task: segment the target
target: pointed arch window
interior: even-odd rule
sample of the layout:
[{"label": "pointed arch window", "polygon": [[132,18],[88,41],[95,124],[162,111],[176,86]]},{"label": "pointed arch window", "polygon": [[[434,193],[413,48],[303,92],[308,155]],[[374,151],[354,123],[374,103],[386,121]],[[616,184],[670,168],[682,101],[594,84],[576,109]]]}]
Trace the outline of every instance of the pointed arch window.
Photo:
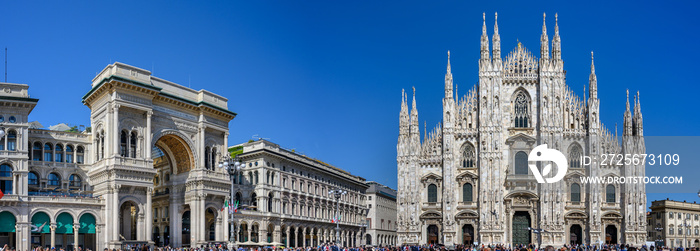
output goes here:
[{"label": "pointed arch window", "polygon": [[609,184],[606,188],[606,202],[610,203],[614,203],[616,202],[615,193],[615,188],[613,185]]},{"label": "pointed arch window", "polygon": [[571,149],[569,153],[569,167],[572,168],[581,168],[581,161],[582,151],[580,146],[576,144],[571,148]]},{"label": "pointed arch window", "polygon": [[474,147],[470,144],[467,144],[464,148],[463,152],[462,153],[462,168],[471,168],[475,167],[475,151]]},{"label": "pointed arch window", "polygon": [[437,186],[434,184],[430,184],[428,187],[428,202],[437,202]]},{"label": "pointed arch window", "polygon": [[574,182],[571,186],[571,201],[574,202],[579,202],[581,201],[580,186],[579,184],[575,183]]},{"label": "pointed arch window", "polygon": [[530,100],[528,96],[523,91],[519,91],[516,95],[514,99],[514,127],[519,128],[525,128],[530,127]]},{"label": "pointed arch window", "polygon": [[473,190],[472,184],[468,183],[465,183],[463,186],[463,202],[472,202],[473,200],[473,194],[472,190]]},{"label": "pointed arch window", "polygon": [[522,151],[520,151],[516,153],[514,162],[515,166],[515,174],[518,175],[527,175],[528,173],[528,157],[526,153]]}]

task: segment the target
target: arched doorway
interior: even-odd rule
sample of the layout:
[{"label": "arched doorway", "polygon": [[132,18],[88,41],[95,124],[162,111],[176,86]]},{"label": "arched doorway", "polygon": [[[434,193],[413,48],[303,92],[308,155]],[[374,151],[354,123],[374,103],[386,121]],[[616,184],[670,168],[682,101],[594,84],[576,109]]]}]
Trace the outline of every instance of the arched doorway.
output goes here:
[{"label": "arched doorway", "polygon": [[428,235],[428,244],[438,244],[439,240],[439,230],[437,226],[435,225],[429,225],[427,229]]},{"label": "arched doorway", "polygon": [[55,243],[55,247],[58,249],[62,248],[68,250],[72,250],[75,244],[74,241],[74,234],[73,222],[74,224],[73,216],[68,213],[64,212],[59,214],[56,218]]},{"label": "arched doorway", "polygon": [[244,222],[240,224],[239,235],[238,241],[241,242],[247,242],[248,240],[248,227],[247,223]]},{"label": "arched doorway", "polygon": [[16,247],[15,240],[15,233],[16,217],[11,213],[7,211],[2,211],[4,212],[0,212],[0,247],[7,245],[10,247]]},{"label": "arched doorway", "polygon": [[90,213],[86,213],[79,217],[80,228],[78,232],[79,236],[79,246],[84,250],[88,249],[92,250],[96,250],[96,221],[94,216]]},{"label": "arched doorway", "polygon": [[474,229],[472,225],[470,224],[464,224],[462,228],[462,244],[469,245],[473,244]]},{"label": "arched doorway", "polygon": [[296,228],[290,226],[289,235],[289,246],[292,247],[296,247]]},{"label": "arched doorway", "polygon": [[36,246],[40,246],[50,248],[50,237],[51,229],[50,231],[51,222],[50,218],[47,213],[41,212],[37,212],[32,216],[31,221],[32,226],[35,226],[36,230],[32,232],[31,239],[31,243],[32,247]]},{"label": "arched doorway", "polygon": [[524,245],[528,245],[531,241],[531,234],[528,229],[531,225],[531,219],[529,213],[524,211],[518,211],[513,215],[512,222],[512,239],[513,245],[517,245],[521,244]]},{"label": "arched doorway", "polygon": [[182,218],[182,223],[181,221],[182,227],[182,245],[185,246],[189,246],[190,244],[191,221],[191,213],[188,209],[188,211],[184,212]]},{"label": "arched doorway", "polygon": [[215,241],[216,239],[216,212],[211,208],[207,208],[205,215],[205,221],[204,226],[207,231],[208,234],[206,235],[208,241]]},{"label": "arched doorway", "polygon": [[700,240],[696,239],[694,242],[694,247],[700,247]]},{"label": "arched doorway", "polygon": [[365,239],[366,237],[366,245],[372,245],[372,236],[370,234],[366,234]]},{"label": "arched doorway", "polygon": [[131,201],[126,201],[128,202],[124,202],[120,208],[119,220],[120,224],[120,233],[124,240],[137,240],[137,220],[139,216],[139,208],[137,204]]},{"label": "arched doorway", "polygon": [[582,243],[582,228],[580,225],[576,224],[575,224],[570,227],[570,242],[568,242],[572,245],[581,245]]},{"label": "arched doorway", "polygon": [[605,229],[606,236],[605,234],[606,245],[607,244],[617,244],[617,229],[615,225],[608,225]]},{"label": "arched doorway", "polygon": [[274,226],[273,224],[269,224],[267,228],[266,242],[268,243],[272,243],[273,241]]}]

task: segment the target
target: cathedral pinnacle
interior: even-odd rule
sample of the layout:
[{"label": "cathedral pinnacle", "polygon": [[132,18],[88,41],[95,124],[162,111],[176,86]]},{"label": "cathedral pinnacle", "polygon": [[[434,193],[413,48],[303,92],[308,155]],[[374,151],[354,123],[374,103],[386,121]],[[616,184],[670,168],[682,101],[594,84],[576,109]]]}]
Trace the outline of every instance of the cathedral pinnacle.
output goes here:
[{"label": "cathedral pinnacle", "polygon": [[489,43],[487,34],[487,30],[485,20],[485,11],[483,14],[482,37],[481,35],[481,59],[488,59],[489,57]]},{"label": "cathedral pinnacle", "polygon": [[558,14],[555,14],[555,33],[552,42],[552,58],[556,60],[561,60],[561,42],[559,34],[558,21]]},{"label": "cathedral pinnacle", "polygon": [[500,45],[500,36],[498,30],[497,16],[498,16],[496,11],[495,16],[494,32],[493,39],[493,58],[496,59],[500,59],[500,54],[501,50]]},{"label": "cathedral pinnacle", "polygon": [[448,49],[447,53],[448,57],[447,68],[447,73],[451,75],[451,71],[450,58],[450,52]]},{"label": "cathedral pinnacle", "polygon": [[546,13],[543,13],[543,22],[541,40],[541,59],[549,59],[549,43],[546,26]]},{"label": "cathedral pinnacle", "polygon": [[629,94],[629,89],[627,89],[626,92],[626,112],[630,112]]}]

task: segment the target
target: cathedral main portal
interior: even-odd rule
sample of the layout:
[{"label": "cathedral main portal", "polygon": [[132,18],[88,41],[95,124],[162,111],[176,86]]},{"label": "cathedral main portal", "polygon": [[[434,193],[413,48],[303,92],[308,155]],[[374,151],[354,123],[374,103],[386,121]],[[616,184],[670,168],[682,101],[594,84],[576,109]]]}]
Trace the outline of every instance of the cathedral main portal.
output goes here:
[{"label": "cathedral main portal", "polygon": [[529,244],[531,239],[530,236],[530,232],[527,228],[530,226],[531,220],[528,212],[522,211],[518,211],[513,215],[512,224],[512,236],[513,244],[516,245],[521,244],[525,245]]}]

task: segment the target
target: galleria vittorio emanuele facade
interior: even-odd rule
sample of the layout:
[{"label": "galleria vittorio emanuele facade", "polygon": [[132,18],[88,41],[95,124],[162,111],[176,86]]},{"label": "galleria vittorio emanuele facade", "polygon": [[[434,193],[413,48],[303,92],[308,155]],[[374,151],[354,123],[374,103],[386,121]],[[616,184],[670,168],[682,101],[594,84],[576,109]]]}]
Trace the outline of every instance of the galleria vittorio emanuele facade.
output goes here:
[{"label": "galleria vittorio emanuele facade", "polygon": [[[458,243],[499,243],[518,244],[537,243],[536,236],[526,228],[541,228],[549,232],[542,235],[542,245],[560,246],[564,244],[589,243],[625,243],[639,245],[644,244],[646,233],[646,197],[644,184],[583,184],[580,177],[644,176],[644,163],[637,165],[591,163],[587,165],[581,162],[581,156],[599,156],[603,154],[645,154],[641,107],[637,94],[631,108],[628,93],[627,110],[623,112],[623,129],[621,141],[601,123],[597,79],[592,60],[586,95],[581,99],[567,86],[558,27],[555,23],[551,49],[546,24],[542,26],[539,59],[520,43],[502,59],[498,24],[494,24],[494,32],[491,42],[487,34],[486,18],[484,16],[479,64],[479,83],[465,93],[453,93],[453,80],[448,56],[444,87],[442,122],[421,137],[415,90],[411,108],[406,93],[402,97],[397,151],[398,179],[398,244],[443,243],[447,245]],[[528,153],[542,143],[560,151],[567,157],[569,168],[562,181],[539,184],[528,166]]]},{"label": "galleria vittorio emanuele facade", "polygon": [[213,241],[228,241],[228,214],[221,211],[224,201],[230,197],[230,182],[228,173],[216,164],[227,152],[228,123],[237,115],[227,109],[227,98],[204,90],[197,91],[153,76],[148,71],[120,63],[110,64],[92,80],[92,87],[82,100],[90,109],[90,132],[37,129],[36,124],[28,122],[28,116],[39,101],[29,96],[29,85],[0,83],[0,125],[6,134],[0,139],[0,187],[5,195],[0,201],[0,244],[6,244],[19,250],[29,250],[35,246],[70,248],[77,246],[94,250],[117,248],[130,244],[149,244],[179,246],[198,246]]}]

